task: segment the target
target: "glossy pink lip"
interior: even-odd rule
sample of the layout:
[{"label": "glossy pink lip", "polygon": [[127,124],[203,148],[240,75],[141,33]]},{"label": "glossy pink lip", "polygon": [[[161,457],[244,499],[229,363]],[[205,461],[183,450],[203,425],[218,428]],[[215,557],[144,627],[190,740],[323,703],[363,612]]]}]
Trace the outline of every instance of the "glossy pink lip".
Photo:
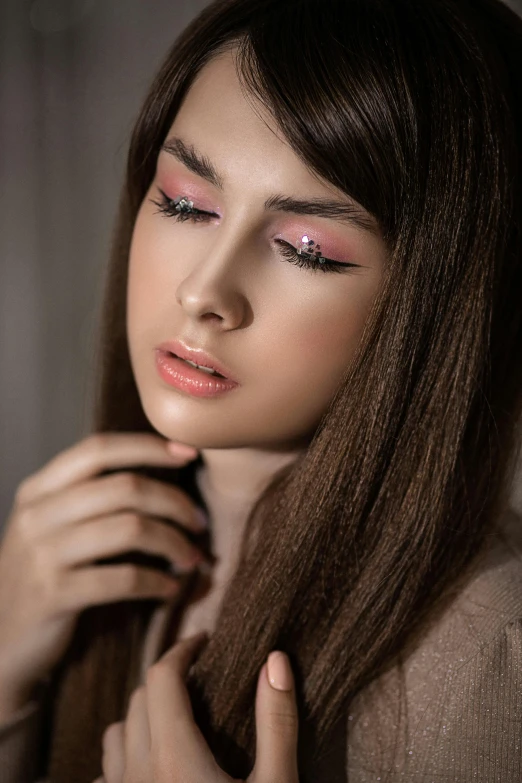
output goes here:
[{"label": "glossy pink lip", "polygon": [[239,384],[231,380],[209,374],[188,364],[168,351],[159,349],[155,350],[156,358],[156,369],[165,382],[174,387],[195,397],[211,398],[239,388]]},{"label": "glossy pink lip", "polygon": [[201,349],[190,348],[179,341],[166,341],[157,346],[157,350],[171,353],[180,358],[189,360],[199,365],[212,369],[219,373],[227,380],[237,384],[239,383],[232,375],[231,371],[223,364],[216,359],[211,355]]}]

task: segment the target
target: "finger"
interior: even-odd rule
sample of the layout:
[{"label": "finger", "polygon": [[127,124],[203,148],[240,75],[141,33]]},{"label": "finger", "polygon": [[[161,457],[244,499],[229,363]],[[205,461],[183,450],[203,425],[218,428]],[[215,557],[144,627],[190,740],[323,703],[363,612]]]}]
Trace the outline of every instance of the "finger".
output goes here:
[{"label": "finger", "polygon": [[[58,494],[45,497],[38,502],[38,535],[46,534],[59,528],[92,518],[124,511],[132,511],[149,516],[163,517],[199,534],[203,529],[195,504],[185,492],[176,486],[133,472],[119,472],[111,475],[99,477],[65,489]],[[31,506],[22,509],[21,513],[31,514]]]},{"label": "finger", "polygon": [[124,727],[126,758],[127,769],[132,770],[137,780],[151,780],[150,761],[151,737],[148,716],[146,692],[146,686],[141,686],[132,693]]},{"label": "finger", "polygon": [[258,783],[271,783],[275,780],[283,780],[287,783],[298,783],[297,745],[298,733],[298,715],[293,674],[287,656],[280,651],[272,651],[269,656],[260,673],[256,696],[256,760],[254,769],[249,780]]},{"label": "finger", "polygon": [[171,600],[178,594],[181,588],[179,578],[164,573],[157,569],[143,567],[132,564],[125,564],[116,566],[98,566],[90,568],[82,568],[65,571],[60,578],[60,588],[55,601],[55,608],[66,613],[93,605],[104,604],[120,601],[148,598]]},{"label": "finger", "polygon": [[102,765],[103,777],[107,783],[123,783],[123,778],[125,770],[125,752],[124,727],[122,722],[117,722],[109,725],[104,732],[102,740],[103,753],[102,758]]},{"label": "finger", "polygon": [[52,548],[54,560],[64,567],[76,567],[96,560],[125,552],[138,550],[162,556],[181,568],[189,569],[206,558],[203,552],[189,541],[185,534],[155,518],[143,516],[134,512],[122,512],[122,513],[88,520],[72,528],[67,526],[56,531],[47,539],[46,545]]},{"label": "finger", "polygon": [[176,456],[167,444],[173,443],[151,433],[128,432],[124,433],[102,432],[91,434],[67,449],[62,451],[43,466],[40,470],[24,479],[17,493],[17,499],[22,504],[32,504],[42,497],[59,491],[70,485],[81,482],[105,470],[134,466],[159,465],[183,466],[197,456],[197,450],[179,443]]},{"label": "finger", "polygon": [[204,738],[194,720],[191,704],[184,680],[196,652],[201,649],[208,635],[202,633],[180,641],[165,653],[147,672],[147,702],[151,736],[152,752],[161,752],[161,748],[168,747],[171,757],[176,759],[176,768],[180,780],[205,779],[216,770],[215,760]]}]

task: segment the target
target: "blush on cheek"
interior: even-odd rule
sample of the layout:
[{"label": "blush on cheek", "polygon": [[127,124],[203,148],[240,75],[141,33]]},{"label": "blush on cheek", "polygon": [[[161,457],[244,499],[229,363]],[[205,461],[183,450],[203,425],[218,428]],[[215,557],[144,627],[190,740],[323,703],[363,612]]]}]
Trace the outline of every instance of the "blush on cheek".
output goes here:
[{"label": "blush on cheek", "polygon": [[311,322],[308,328],[296,335],[292,343],[299,352],[300,357],[306,362],[312,363],[317,362],[324,364],[330,360],[335,362],[336,356],[340,361],[352,357],[360,341],[364,324],[364,318],[357,318],[346,313],[342,320],[338,320],[334,323],[326,321],[322,323],[315,320]]},{"label": "blush on cheek", "polygon": [[306,361],[316,361],[322,358],[324,361],[325,352],[331,351],[332,344],[336,345],[339,339],[341,342],[346,335],[342,335],[339,330],[338,339],[335,333],[330,329],[322,329],[316,325],[312,326],[305,331],[300,333],[293,343],[302,358]]}]

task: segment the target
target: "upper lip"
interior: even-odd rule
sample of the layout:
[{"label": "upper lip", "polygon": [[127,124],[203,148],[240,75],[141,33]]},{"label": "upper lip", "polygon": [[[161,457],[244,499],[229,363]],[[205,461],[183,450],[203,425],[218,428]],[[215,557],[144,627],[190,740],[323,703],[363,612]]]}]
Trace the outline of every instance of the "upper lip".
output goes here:
[{"label": "upper lip", "polygon": [[212,355],[200,348],[192,348],[179,341],[168,341],[161,343],[158,347],[159,350],[174,353],[178,358],[189,360],[197,364],[214,370],[222,375],[227,379],[232,381],[238,383],[233,377],[229,369]]}]

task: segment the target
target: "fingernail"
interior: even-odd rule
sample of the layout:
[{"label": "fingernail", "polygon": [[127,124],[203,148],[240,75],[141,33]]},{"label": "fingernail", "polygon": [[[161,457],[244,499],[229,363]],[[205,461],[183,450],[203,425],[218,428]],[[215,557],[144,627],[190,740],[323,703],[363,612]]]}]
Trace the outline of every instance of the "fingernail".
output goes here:
[{"label": "fingernail", "polygon": [[285,653],[278,651],[272,651],[269,655],[267,661],[267,672],[270,685],[277,690],[286,691],[292,690],[293,684],[293,678],[288,658]]},{"label": "fingernail", "polygon": [[169,454],[176,457],[188,457],[186,458],[195,457],[198,455],[198,450],[191,446],[175,442],[169,441],[166,444],[166,448]]},{"label": "fingernail", "polygon": [[199,526],[201,530],[205,530],[208,528],[209,522],[208,516],[204,510],[198,507],[195,510],[195,517],[197,525]]}]

